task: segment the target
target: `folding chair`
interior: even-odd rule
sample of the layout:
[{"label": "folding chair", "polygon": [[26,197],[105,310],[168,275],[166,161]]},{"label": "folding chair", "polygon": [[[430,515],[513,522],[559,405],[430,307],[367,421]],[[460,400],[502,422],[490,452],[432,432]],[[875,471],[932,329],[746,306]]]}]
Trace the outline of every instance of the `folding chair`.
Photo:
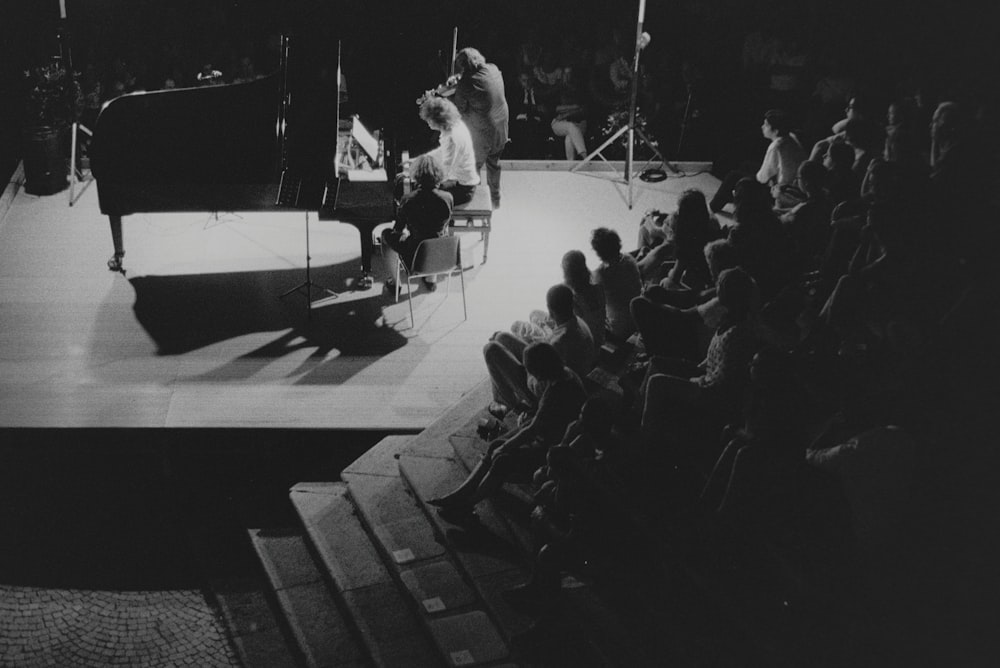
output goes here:
[{"label": "folding chair", "polygon": [[400,256],[397,262],[395,297],[398,303],[402,284],[401,275],[405,274],[411,321],[411,327],[415,325],[412,302],[412,294],[410,283],[413,279],[444,275],[448,276],[446,298],[450,291],[451,276],[457,272],[461,280],[463,307],[463,320],[467,320],[467,313],[463,270],[460,254],[460,239],[456,235],[422,240],[418,246],[411,266],[407,267]]}]

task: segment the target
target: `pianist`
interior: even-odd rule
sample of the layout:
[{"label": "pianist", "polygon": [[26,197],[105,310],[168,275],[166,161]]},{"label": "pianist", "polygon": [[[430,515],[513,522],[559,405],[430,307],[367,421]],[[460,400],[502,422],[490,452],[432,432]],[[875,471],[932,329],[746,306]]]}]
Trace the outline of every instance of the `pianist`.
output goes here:
[{"label": "pianist", "polygon": [[444,179],[439,188],[452,194],[454,206],[470,202],[476,189],[480,182],[479,172],[476,168],[475,154],[472,137],[457,108],[450,100],[442,97],[431,96],[421,104],[419,113],[422,120],[432,129],[440,133],[438,148],[428,152],[441,161],[444,171]]}]

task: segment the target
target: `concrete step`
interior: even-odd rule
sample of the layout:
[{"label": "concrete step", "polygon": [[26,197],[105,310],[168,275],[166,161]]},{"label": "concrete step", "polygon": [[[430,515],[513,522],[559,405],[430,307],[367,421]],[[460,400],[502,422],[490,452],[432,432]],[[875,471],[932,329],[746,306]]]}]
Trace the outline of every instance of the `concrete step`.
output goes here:
[{"label": "concrete step", "polygon": [[[509,649],[492,619],[462,573],[464,569],[447,557],[445,548],[421,509],[413,500],[400,477],[361,473],[342,473],[352,499],[390,572],[407,594],[425,629],[434,642],[445,665],[494,665],[509,658]],[[454,460],[430,457],[421,459],[455,465]],[[494,570],[486,561],[479,567]]]},{"label": "concrete step", "polygon": [[290,490],[290,497],[314,550],[323,566],[323,576],[341,599],[368,655],[376,666],[383,668],[407,668],[411,666],[442,666],[438,651],[427,636],[410,604],[382,562],[381,557],[358,518],[344,483],[299,483]]},{"label": "concrete step", "polygon": [[278,529],[248,529],[252,544],[267,575],[281,609],[307,665],[311,668],[358,668],[368,665],[367,656],[354,636],[323,576],[320,567],[310,551],[304,532],[298,527]]},{"label": "concrete step", "polygon": [[258,581],[231,580],[210,582],[210,587],[224,619],[228,633],[243,668],[299,668],[302,662],[293,648],[293,640],[287,637],[280,621],[280,614],[275,610]]}]

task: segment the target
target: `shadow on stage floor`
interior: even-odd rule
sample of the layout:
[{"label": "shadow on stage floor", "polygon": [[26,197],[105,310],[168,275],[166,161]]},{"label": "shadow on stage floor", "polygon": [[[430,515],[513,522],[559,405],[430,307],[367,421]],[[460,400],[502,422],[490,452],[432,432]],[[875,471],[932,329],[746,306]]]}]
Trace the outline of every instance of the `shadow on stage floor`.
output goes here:
[{"label": "shadow on stage floor", "polygon": [[[379,291],[355,291],[350,284],[350,269],[357,267],[353,262],[339,265],[320,267],[312,272],[314,284],[311,289],[312,310],[308,308],[306,289],[294,290],[306,280],[303,270],[262,271],[223,273],[139,276],[128,280],[135,291],[134,313],[138,321],[152,339],[161,355],[181,354],[246,334],[292,329],[289,333],[272,343],[247,353],[243,357],[279,357],[292,349],[306,347],[317,349],[316,355],[324,355],[335,349],[344,355],[382,356],[406,344],[406,338],[392,329],[377,326],[382,309],[390,300]],[[335,298],[323,286],[338,294]]]}]

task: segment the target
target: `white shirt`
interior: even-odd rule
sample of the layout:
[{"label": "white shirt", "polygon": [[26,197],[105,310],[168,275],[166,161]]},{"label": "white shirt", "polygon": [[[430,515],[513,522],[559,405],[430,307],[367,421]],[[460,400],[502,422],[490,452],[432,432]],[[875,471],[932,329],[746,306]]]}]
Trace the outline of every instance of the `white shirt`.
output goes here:
[{"label": "white shirt", "polygon": [[760,168],[756,176],[756,180],[763,184],[789,185],[795,181],[799,165],[806,159],[804,149],[794,136],[789,135],[775,138],[768,147]]},{"label": "white shirt", "polygon": [[474,148],[471,135],[465,123],[460,120],[449,130],[440,130],[439,147],[432,152],[442,161],[445,173],[445,181],[453,180],[462,185],[476,186],[480,183],[479,173],[476,168]]}]

